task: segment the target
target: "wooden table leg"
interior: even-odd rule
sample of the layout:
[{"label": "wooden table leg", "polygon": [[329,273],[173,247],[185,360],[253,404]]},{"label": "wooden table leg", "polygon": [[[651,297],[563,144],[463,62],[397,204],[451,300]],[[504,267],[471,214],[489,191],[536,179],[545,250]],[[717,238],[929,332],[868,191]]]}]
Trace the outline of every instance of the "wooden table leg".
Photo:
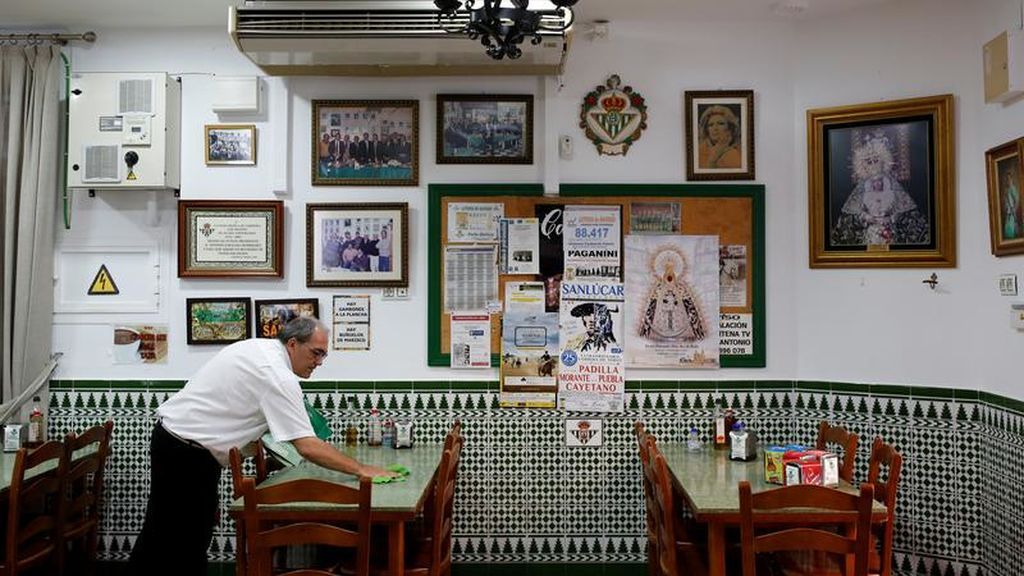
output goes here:
[{"label": "wooden table leg", "polygon": [[389,542],[390,546],[389,555],[389,572],[391,576],[403,576],[404,570],[404,522],[393,522],[389,524]]},{"label": "wooden table leg", "polygon": [[708,525],[708,567],[710,576],[725,576],[725,551],[726,547],[725,536],[725,527],[724,523],[711,521]]}]

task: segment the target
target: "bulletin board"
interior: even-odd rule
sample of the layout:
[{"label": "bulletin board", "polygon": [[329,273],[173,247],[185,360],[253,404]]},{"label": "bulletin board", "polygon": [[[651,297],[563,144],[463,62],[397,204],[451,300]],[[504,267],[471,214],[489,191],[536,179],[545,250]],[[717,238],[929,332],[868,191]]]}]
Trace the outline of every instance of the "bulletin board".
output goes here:
[{"label": "bulletin board", "polygon": [[[433,184],[429,186],[428,217],[428,366],[450,366],[450,315],[444,309],[444,252],[448,244],[448,203],[453,202],[502,203],[505,218],[533,218],[541,204],[586,205],[621,205],[621,230],[624,235],[631,232],[634,206],[671,202],[680,205],[680,233],[686,235],[717,235],[721,246],[729,246],[744,254],[740,289],[746,292],[741,305],[722,305],[720,309],[721,368],[757,368],[766,366],[765,317],[765,254],[764,185],[712,184],[669,184],[665,185],[591,184],[561,185],[558,196],[545,197],[540,184]],[[498,367],[501,345],[501,314],[491,315],[492,366]],[[508,281],[536,280],[536,275],[503,275],[498,276],[498,299],[504,302],[504,284]],[[723,269],[720,274],[731,273]]]}]

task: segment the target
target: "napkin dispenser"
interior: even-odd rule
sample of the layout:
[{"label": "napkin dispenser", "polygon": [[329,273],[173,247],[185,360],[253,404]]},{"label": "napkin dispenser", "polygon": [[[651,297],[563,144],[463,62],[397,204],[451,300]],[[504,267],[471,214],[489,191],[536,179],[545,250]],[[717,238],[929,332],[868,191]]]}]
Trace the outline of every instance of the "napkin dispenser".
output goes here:
[{"label": "napkin dispenser", "polygon": [[745,426],[743,422],[737,422],[730,433],[730,459],[741,461],[752,461],[757,458],[756,437],[756,433]]},{"label": "napkin dispenser", "polygon": [[16,452],[24,446],[26,435],[26,426],[22,424],[6,424],[4,430],[5,430],[4,439],[4,452]]},{"label": "napkin dispenser", "polygon": [[396,421],[395,424],[394,448],[411,448],[414,442],[413,435],[413,422],[409,421]]}]

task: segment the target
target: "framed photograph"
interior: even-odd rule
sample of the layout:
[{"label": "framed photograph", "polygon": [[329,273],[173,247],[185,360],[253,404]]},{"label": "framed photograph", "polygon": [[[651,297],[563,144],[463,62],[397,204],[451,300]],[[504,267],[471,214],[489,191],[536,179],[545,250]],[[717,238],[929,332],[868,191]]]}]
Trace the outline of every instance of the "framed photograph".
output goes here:
[{"label": "framed photograph", "polygon": [[315,298],[303,299],[255,300],[255,315],[256,337],[263,338],[275,338],[281,328],[291,320],[300,316],[310,316],[319,318],[319,301]]},{"label": "framed photograph", "polygon": [[178,203],[178,277],[283,277],[283,201],[277,201],[183,200]]},{"label": "framed photograph", "polygon": [[256,165],[256,125],[205,125],[205,135],[206,165]]},{"label": "framed photograph", "polygon": [[408,287],[408,203],[333,203],[329,204],[307,204],[306,225],[306,255],[307,287]]},{"label": "framed photograph", "polygon": [[186,306],[187,343],[191,345],[210,344],[226,344],[251,338],[251,302],[249,298],[187,298]]},{"label": "framed photograph", "polygon": [[417,186],[419,162],[418,149],[419,102],[414,100],[314,100],[312,108],[312,185],[391,186]]},{"label": "framed photograph", "polygon": [[954,111],[952,94],[928,97],[811,110],[807,112],[808,131],[809,209],[810,231],[809,246],[811,267],[952,267],[956,264],[954,194]]},{"label": "framed photograph", "polygon": [[992,253],[997,256],[1024,253],[1024,215],[1021,204],[1021,186],[1024,181],[1024,137],[990,149],[986,153],[986,162],[991,244]]},{"label": "framed photograph", "polygon": [[533,95],[460,95],[442,94],[437,96],[436,160],[437,164],[533,164]]},{"label": "framed photograph", "polygon": [[755,180],[754,107],[753,90],[735,90],[731,91],[685,91],[685,126],[687,179],[691,181],[734,180]]}]

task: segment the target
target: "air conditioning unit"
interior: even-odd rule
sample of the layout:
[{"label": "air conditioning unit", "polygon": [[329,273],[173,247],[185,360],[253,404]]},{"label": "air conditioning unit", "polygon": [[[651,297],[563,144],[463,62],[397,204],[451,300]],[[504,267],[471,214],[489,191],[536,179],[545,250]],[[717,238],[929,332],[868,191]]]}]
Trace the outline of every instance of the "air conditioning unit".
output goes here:
[{"label": "air conditioning unit", "polygon": [[[480,41],[447,31],[469,20],[463,15],[461,21],[438,20],[438,12],[431,1],[378,0],[374,1],[341,0],[319,1],[250,1],[241,6],[229,8],[229,32],[239,49],[267,74],[274,76],[300,75],[386,76],[473,75],[557,75],[561,73],[570,42],[569,32],[544,32],[540,44],[533,46],[527,38],[522,45],[523,55],[517,59],[496,61],[487,56]],[[552,5],[552,10],[540,10],[543,21],[553,28],[564,22]]]},{"label": "air conditioning unit", "polygon": [[180,82],[164,73],[75,73],[71,75],[69,99],[67,186],[71,188],[110,189],[180,189]]}]

